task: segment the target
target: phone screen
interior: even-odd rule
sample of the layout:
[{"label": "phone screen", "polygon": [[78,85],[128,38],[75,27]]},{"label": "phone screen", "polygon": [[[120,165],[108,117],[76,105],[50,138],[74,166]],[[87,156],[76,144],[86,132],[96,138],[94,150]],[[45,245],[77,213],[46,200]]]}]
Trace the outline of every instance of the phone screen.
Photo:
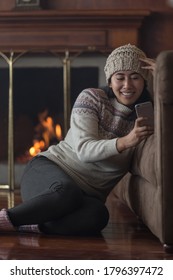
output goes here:
[{"label": "phone screen", "polygon": [[154,125],[154,111],[152,103],[149,100],[148,102],[140,103],[135,105],[135,109],[136,111],[137,117],[143,117],[148,118],[144,121],[144,125],[151,126],[153,127]]}]

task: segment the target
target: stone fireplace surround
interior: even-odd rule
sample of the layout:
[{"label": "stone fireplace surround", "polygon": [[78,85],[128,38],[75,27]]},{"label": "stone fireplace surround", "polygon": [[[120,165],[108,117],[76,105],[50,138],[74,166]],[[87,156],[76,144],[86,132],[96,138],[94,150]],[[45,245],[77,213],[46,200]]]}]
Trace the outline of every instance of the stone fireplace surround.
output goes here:
[{"label": "stone fireplace surround", "polygon": [[[81,10],[75,11],[71,10],[51,11],[42,10],[32,11],[14,11],[8,12],[0,12],[0,51],[8,55],[12,50],[16,55],[26,51],[33,52],[40,52],[51,51],[63,54],[67,50],[74,55],[81,52],[96,53],[102,53],[106,54],[116,47],[128,43],[139,45],[140,43],[140,29],[144,18],[151,14],[148,10],[96,10],[92,11],[88,10]],[[21,167],[17,166],[10,166],[14,163],[8,164],[8,169],[14,169],[12,173],[9,172],[8,182],[9,188],[14,188],[14,178],[10,178],[15,176],[18,180],[22,171]],[[7,170],[0,171],[5,174]],[[15,180],[15,184],[19,184]]]}]

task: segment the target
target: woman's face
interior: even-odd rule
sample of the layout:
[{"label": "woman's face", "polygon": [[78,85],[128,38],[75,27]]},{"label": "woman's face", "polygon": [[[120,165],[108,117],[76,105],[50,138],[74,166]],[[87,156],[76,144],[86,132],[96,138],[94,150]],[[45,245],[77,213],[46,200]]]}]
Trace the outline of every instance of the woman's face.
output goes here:
[{"label": "woman's face", "polygon": [[135,103],[136,101],[140,96],[141,95],[144,88],[144,81],[143,77],[139,74],[133,71],[118,71],[112,75],[110,84],[109,85],[112,89],[119,103],[129,106]]}]

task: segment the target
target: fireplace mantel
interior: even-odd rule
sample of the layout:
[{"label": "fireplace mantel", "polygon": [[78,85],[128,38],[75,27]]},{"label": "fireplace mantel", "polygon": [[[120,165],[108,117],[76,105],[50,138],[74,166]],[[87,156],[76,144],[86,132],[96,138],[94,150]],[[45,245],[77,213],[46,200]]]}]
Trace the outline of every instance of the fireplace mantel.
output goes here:
[{"label": "fireplace mantel", "polygon": [[22,11],[15,10],[10,12],[0,12],[0,50],[6,52],[11,50],[18,52],[29,50],[49,50],[63,52],[67,49],[73,52],[84,50],[93,50],[107,52],[118,46],[126,43],[139,44],[139,30],[144,19],[146,17],[150,15],[150,11],[146,10],[65,10],[44,10]]}]

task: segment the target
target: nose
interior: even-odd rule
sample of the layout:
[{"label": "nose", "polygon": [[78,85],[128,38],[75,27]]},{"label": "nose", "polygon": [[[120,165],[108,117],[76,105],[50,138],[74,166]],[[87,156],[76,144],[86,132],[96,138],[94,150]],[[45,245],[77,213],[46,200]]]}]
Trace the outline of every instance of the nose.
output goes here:
[{"label": "nose", "polygon": [[124,80],[124,82],[123,87],[127,89],[131,88],[132,86],[132,82],[130,78],[128,77],[127,76]]}]

